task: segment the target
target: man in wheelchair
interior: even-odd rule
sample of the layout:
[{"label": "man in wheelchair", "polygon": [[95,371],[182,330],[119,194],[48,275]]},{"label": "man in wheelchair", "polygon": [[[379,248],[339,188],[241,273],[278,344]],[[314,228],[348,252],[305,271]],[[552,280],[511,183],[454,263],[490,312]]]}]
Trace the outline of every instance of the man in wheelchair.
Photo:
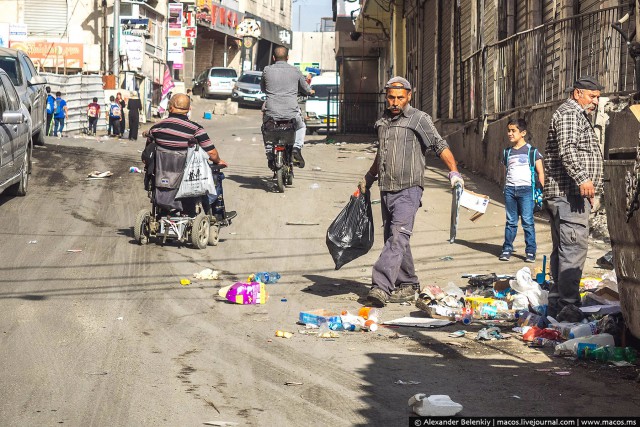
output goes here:
[{"label": "man in wheelchair", "polygon": [[[147,145],[142,155],[142,159],[145,164],[145,189],[151,192],[152,202],[161,214],[175,214],[179,213],[195,217],[200,206],[205,212],[215,217],[217,225],[229,225],[231,221],[236,215],[236,211],[225,211],[222,186],[224,175],[220,170],[228,166],[220,157],[217,150],[204,129],[201,125],[188,119],[187,114],[190,110],[190,98],[184,94],[177,94],[171,97],[168,107],[169,117],[153,126],[146,134],[147,138]],[[207,153],[212,163],[211,167],[216,187],[217,194],[195,198],[175,199],[181,181],[187,157],[187,148],[195,144]]]}]

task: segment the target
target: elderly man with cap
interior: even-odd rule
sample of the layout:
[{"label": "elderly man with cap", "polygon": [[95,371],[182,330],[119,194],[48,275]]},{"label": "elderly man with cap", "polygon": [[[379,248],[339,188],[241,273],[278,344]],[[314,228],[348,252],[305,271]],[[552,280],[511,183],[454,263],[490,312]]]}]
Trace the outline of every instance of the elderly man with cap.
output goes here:
[{"label": "elderly man with cap", "polygon": [[550,217],[553,247],[550,259],[550,270],[553,280],[549,295],[548,315],[556,317],[566,305],[580,306],[579,284],[587,254],[589,231],[589,216],[592,209],[596,208],[596,195],[602,191],[603,171],[603,158],[597,137],[589,116],[597,107],[602,86],[592,77],[583,77],[575,82],[571,91],[571,96],[553,114],[549,128],[544,161],[545,174],[544,197],[546,209]]},{"label": "elderly man with cap", "polygon": [[384,247],[379,258],[373,266],[372,279],[372,288],[368,295],[369,304],[380,307],[389,302],[401,302],[413,300],[419,287],[419,281],[416,275],[410,245],[410,238],[413,232],[415,216],[421,204],[424,182],[424,172],[426,165],[426,151],[431,147],[449,170],[449,177],[452,187],[458,184],[464,187],[464,182],[457,169],[454,157],[447,143],[437,132],[429,115],[408,105],[412,95],[410,82],[401,77],[394,77],[385,84],[387,108],[376,124],[379,145],[376,157],[371,167],[360,184],[361,191],[366,191],[377,179],[380,187],[382,215],[384,226]]}]

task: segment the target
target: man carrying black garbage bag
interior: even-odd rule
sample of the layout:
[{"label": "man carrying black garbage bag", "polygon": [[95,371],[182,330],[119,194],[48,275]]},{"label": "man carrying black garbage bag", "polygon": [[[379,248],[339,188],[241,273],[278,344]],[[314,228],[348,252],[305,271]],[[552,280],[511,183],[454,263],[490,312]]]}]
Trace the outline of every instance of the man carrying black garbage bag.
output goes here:
[{"label": "man carrying black garbage bag", "polygon": [[366,191],[378,179],[381,195],[381,203],[385,245],[379,258],[373,266],[372,279],[372,287],[368,295],[369,304],[380,307],[389,302],[403,302],[413,300],[420,281],[416,275],[409,241],[413,232],[415,216],[420,205],[424,185],[425,155],[428,148],[433,149],[450,171],[449,176],[452,187],[458,184],[464,187],[464,182],[456,166],[456,161],[447,143],[437,132],[429,115],[408,105],[412,95],[410,83],[404,78],[395,76],[385,84],[387,108],[375,125],[378,137],[379,145],[376,157],[370,169],[359,184],[361,191]]}]

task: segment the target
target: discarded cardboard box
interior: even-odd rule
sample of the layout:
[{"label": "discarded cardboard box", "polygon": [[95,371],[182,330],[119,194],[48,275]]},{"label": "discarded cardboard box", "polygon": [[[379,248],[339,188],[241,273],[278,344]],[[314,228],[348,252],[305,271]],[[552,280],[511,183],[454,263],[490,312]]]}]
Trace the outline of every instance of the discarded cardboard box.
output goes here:
[{"label": "discarded cardboard box", "polygon": [[473,214],[470,218],[471,221],[474,222],[478,219],[485,213],[488,206],[490,200],[489,196],[484,195],[473,192],[468,190],[464,190],[460,198],[460,206],[464,207],[475,212]]}]

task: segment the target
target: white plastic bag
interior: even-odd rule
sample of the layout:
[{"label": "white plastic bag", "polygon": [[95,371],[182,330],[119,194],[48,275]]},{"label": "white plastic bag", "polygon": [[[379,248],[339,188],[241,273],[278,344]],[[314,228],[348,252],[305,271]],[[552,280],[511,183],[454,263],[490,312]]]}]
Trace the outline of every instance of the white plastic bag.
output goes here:
[{"label": "white plastic bag", "polygon": [[181,183],[175,198],[177,199],[204,196],[208,194],[216,195],[216,191],[212,173],[207,161],[209,155],[197,145],[189,147],[183,175]]},{"label": "white plastic bag", "polygon": [[411,409],[414,412],[420,416],[454,416],[463,409],[462,405],[451,400],[451,398],[447,395],[432,395],[427,397],[426,394],[419,393],[411,397],[408,401],[408,405]]},{"label": "white plastic bag", "polygon": [[544,311],[543,307],[548,305],[548,291],[544,291],[540,288],[539,284],[532,279],[531,272],[528,267],[524,267],[516,273],[516,280],[511,280],[510,283],[511,288],[517,292],[524,295],[528,298],[530,304],[535,311],[539,313]]}]

